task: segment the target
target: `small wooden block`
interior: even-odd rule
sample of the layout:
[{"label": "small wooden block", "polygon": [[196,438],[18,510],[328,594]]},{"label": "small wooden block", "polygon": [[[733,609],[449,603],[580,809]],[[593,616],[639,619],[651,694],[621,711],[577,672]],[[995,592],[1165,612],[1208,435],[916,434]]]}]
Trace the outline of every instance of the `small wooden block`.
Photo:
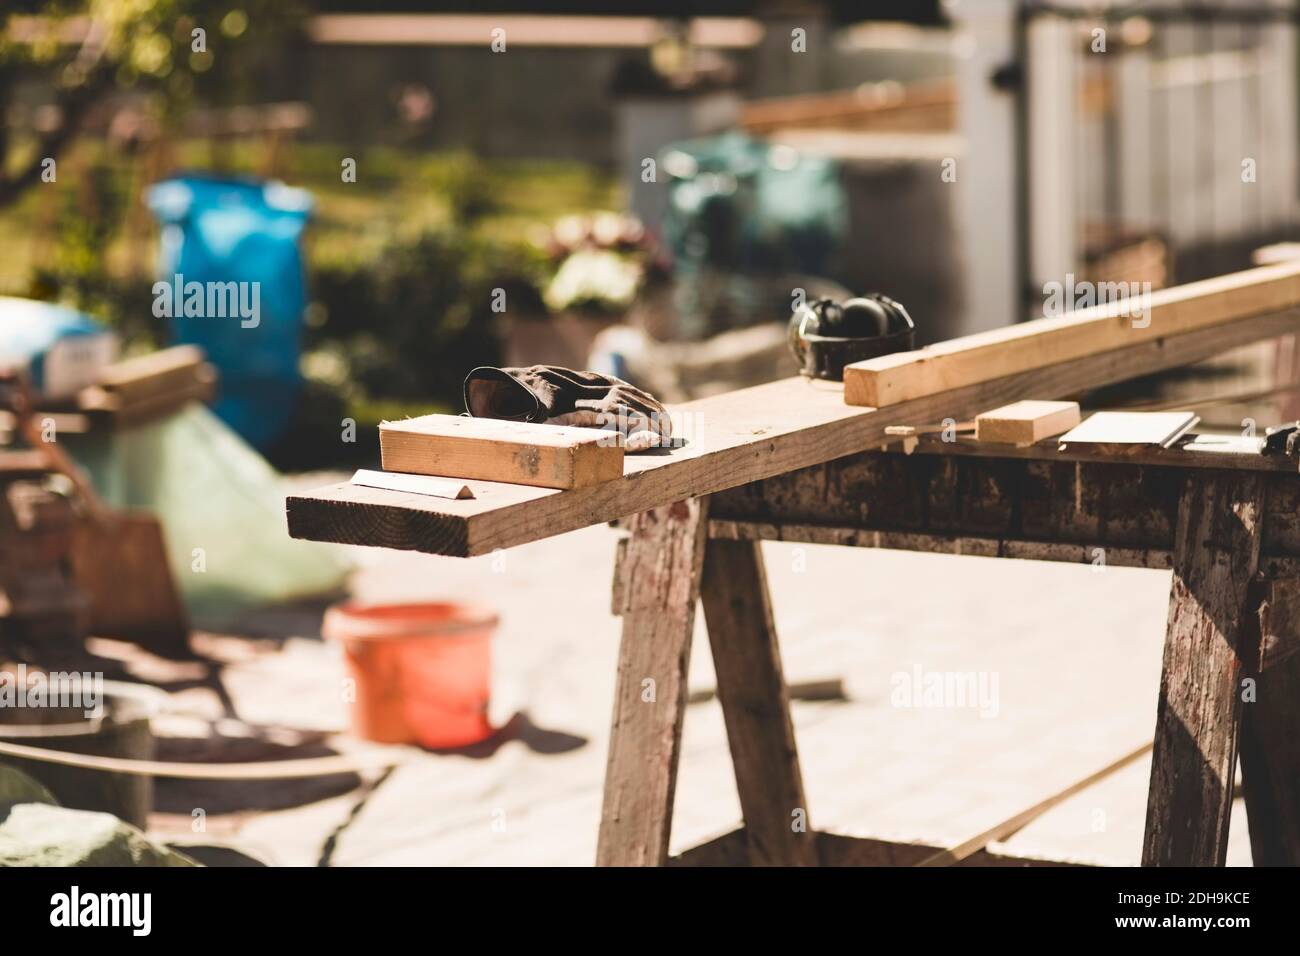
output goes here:
[{"label": "small wooden block", "polygon": [[1080,423],[1080,411],[1078,403],[1066,401],[1042,401],[1028,400],[1013,403],[975,416],[977,441],[1018,444],[1031,444],[1069,430]]},{"label": "small wooden block", "polygon": [[[886,426],[885,431],[886,436],[896,442],[901,441],[903,452],[910,455],[914,452],[919,443],[917,435],[918,429],[912,426]],[[886,442],[881,445],[882,452],[890,449],[893,442]]]},{"label": "small wooden block", "polygon": [[615,433],[604,430],[434,414],[380,425],[381,460],[385,471],[493,481],[567,490],[622,478],[624,452]]},{"label": "small wooden block", "polygon": [[211,375],[210,369],[205,371],[204,352],[194,345],[181,345],[115,363],[102,370],[98,383],[99,389],[114,396],[124,405],[150,399],[190,387],[203,380],[205,375]]},{"label": "small wooden block", "polygon": [[176,386],[169,391],[138,397],[124,398],[122,394],[99,386],[91,386],[81,391],[78,403],[79,409],[87,415],[102,419],[107,418],[114,425],[137,424],[172,414],[191,402],[209,402],[216,393],[216,374],[210,365],[204,363],[190,372],[192,380],[189,384]]},{"label": "small wooden block", "polygon": [[1122,446],[1143,445],[1169,447],[1199,421],[1199,415],[1186,411],[1164,412],[1099,412],[1092,415],[1084,422],[1060,437],[1061,448],[1086,445],[1091,446]]},{"label": "small wooden block", "polygon": [[356,472],[351,480],[352,484],[403,492],[427,495],[456,500],[475,498],[472,490],[460,480],[437,478],[431,476],[384,472],[362,469]]}]

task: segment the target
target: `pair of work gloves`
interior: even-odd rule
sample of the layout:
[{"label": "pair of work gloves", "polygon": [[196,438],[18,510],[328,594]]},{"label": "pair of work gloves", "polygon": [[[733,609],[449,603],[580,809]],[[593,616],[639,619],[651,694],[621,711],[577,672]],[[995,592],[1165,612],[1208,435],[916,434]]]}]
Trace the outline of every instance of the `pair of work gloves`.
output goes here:
[{"label": "pair of work gloves", "polygon": [[618,378],[589,371],[576,371],[556,366],[537,365],[525,368],[478,367],[471,371],[463,383],[466,410],[474,417],[607,429],[618,434],[620,442],[628,453],[669,446],[672,434],[671,420],[663,404],[649,394]]}]

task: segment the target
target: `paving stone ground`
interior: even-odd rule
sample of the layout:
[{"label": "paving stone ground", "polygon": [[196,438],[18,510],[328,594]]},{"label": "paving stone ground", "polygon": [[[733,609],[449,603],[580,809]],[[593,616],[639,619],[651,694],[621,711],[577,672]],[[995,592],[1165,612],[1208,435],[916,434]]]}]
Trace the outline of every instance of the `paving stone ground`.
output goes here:
[{"label": "paving stone ground", "polygon": [[[764,546],[788,681],[842,678],[848,700],[794,703],[794,716],[812,824],[819,829],[936,842],[959,841],[1067,786],[1149,739],[1153,728],[1169,572],[773,544]],[[351,548],[360,565],[350,589],[364,600],[456,599],[489,603],[502,614],[494,649],[494,722],[512,727],[508,738],[468,754],[424,754],[384,776],[248,785],[161,784],[152,833],[180,844],[218,844],[273,865],[589,865],[594,858],[619,629],[609,610],[609,583],[616,532],[600,526],[472,561]],[[230,703],[203,682],[173,695],[175,714],[160,725],[190,742],[226,759],[241,733],[269,746],[264,728],[276,726],[289,749],[347,725],[338,648],[319,639],[319,607],[275,609],[249,618],[236,636],[205,638],[211,655],[226,662],[219,673]],[[1011,851],[1126,865],[1139,861],[1149,760],[1143,759],[1050,812],[1007,842]],[[674,853],[735,826],[740,818],[719,706],[714,700],[689,706],[672,839]],[[919,674],[974,674],[986,692],[973,706],[933,706],[906,693]],[[691,687],[711,688],[714,676],[701,620],[692,655]],[[1250,864],[1245,820],[1239,805],[1234,815],[1229,862]],[[210,806],[197,833],[194,809]]]}]

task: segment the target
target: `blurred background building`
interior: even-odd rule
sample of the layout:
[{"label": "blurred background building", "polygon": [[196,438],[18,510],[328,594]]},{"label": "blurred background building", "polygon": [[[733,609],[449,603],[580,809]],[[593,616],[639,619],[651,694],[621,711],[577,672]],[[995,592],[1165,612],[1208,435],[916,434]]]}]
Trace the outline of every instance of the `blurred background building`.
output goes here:
[{"label": "blurred background building", "polygon": [[[568,0],[503,3],[399,2],[199,0],[128,16],[125,4],[89,3],[90,17],[10,13],[5,42],[16,54],[0,74],[6,150],[13,157],[54,155],[76,188],[53,191],[18,173],[0,187],[0,223],[7,236],[0,291],[72,304],[120,329],[129,346],[187,336],[144,310],[144,285],[160,273],[160,220],[149,210],[148,185],[182,174],[253,177],[301,186],[313,210],[304,240],[305,307],[287,319],[302,335],[281,336],[278,379],[301,367],[310,398],[256,442],[286,467],[313,466],[314,426],[333,428],[345,413],[364,424],[430,401],[455,408],[460,374],[475,363],[531,359],[607,366],[677,398],[789,373],[779,327],[802,298],[880,290],[908,306],[923,344],[1041,314],[1045,284],[1078,280],[1172,284],[1247,266],[1253,249],[1290,238],[1297,214],[1296,8],[1289,2],[1086,4],[974,0],[860,3],[783,0],[599,4]],[[233,353],[218,362],[231,388],[251,374]]]}]

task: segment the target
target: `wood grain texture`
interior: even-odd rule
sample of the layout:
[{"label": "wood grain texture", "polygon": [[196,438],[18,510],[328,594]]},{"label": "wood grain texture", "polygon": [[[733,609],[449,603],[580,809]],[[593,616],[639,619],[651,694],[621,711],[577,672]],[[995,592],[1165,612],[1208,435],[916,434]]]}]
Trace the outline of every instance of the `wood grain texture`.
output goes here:
[{"label": "wood grain texture", "polygon": [[778,642],[759,542],[710,540],[705,551],[702,599],[717,678],[717,694],[722,707],[745,826],[750,865],[758,866],[817,865],[817,844],[810,826]]},{"label": "wood grain texture", "polygon": [[[1096,545],[1059,542],[1044,542],[1013,538],[864,530],[859,528],[743,521],[717,519],[709,521],[710,538],[744,541],[777,541],[982,557],[992,557],[1083,564],[1097,566]],[[1157,569],[1172,568],[1171,551],[1155,548],[1105,547],[1105,566]]]},{"label": "wood grain texture", "polygon": [[631,535],[620,562],[619,607],[623,619],[613,717],[596,862],[601,866],[666,865],[687,694],[687,677],[696,603],[699,595],[708,505],[707,499],[689,499],[636,516],[631,522]]},{"label": "wood grain texture", "polygon": [[[1260,633],[1258,669],[1262,672],[1281,665],[1300,654],[1300,579],[1293,577],[1261,581],[1258,617]],[[1276,496],[1268,494],[1270,506]],[[1270,507],[1268,514],[1271,521],[1272,511]]]},{"label": "wood grain texture", "polygon": [[386,471],[453,478],[473,478],[546,488],[581,488],[622,477],[624,449],[610,438],[612,433],[599,429],[570,427],[435,414],[412,419],[383,423],[379,426],[382,463]]},{"label": "wood grain texture", "polygon": [[991,445],[974,441],[959,434],[954,441],[945,442],[938,436],[920,435],[915,451],[919,454],[1067,462],[1127,463],[1174,467],[1246,470],[1296,474],[1296,462],[1284,455],[1262,454],[1263,438],[1238,435],[1187,434],[1167,448],[1139,445],[1099,450],[1082,444],[1060,449],[1057,440],[1027,446]]},{"label": "wood grain texture", "polygon": [[1180,455],[1170,467],[1118,461],[1075,461],[1066,456],[1003,445],[1003,456],[966,453],[973,446],[935,442],[950,453],[930,452],[925,442],[914,455],[862,453],[713,494],[710,512],[710,536],[748,540],[773,540],[1099,564],[1098,547],[1107,566],[1171,568],[1180,500],[1187,477],[1237,473],[1257,475],[1266,489],[1259,576],[1272,582],[1263,611],[1263,651],[1270,660],[1300,651],[1287,629],[1300,615],[1300,490],[1293,461],[1285,472],[1239,471],[1235,462],[1220,469],[1186,467]]},{"label": "wood grain texture", "polygon": [[[1257,866],[1300,866],[1300,655],[1291,655],[1259,676],[1256,699],[1243,704],[1240,754],[1253,862]],[[1289,630],[1295,635],[1300,621],[1292,621]]]},{"label": "wood grain texture", "polygon": [[447,501],[340,484],[289,497],[287,504],[288,530],[295,537],[467,556],[481,554],[652,509],[688,497],[707,494],[878,447],[890,425],[928,425],[950,417],[959,422],[991,407],[1029,397],[1061,397],[1156,370],[1188,364],[1241,344],[1294,331],[1300,323],[1291,315],[1265,315],[1071,362],[1054,365],[928,397],[883,411],[845,405],[840,385],[788,379],[672,407],[673,418],[688,441],[685,447],[626,458],[623,479],[567,492],[471,480],[474,501]]},{"label": "wood grain texture", "polygon": [[983,442],[1019,444],[1030,444],[1066,431],[1080,422],[1080,410],[1078,402],[1026,400],[976,415],[976,440]]},{"label": "wood grain texture", "polygon": [[1138,566],[1168,567],[1184,479],[1181,470],[1121,464],[1108,465],[1009,459],[863,453],[715,494],[710,509],[712,526],[723,520],[773,526],[784,541],[810,535],[816,540],[861,546],[1095,562],[1094,548],[1104,549],[1105,564],[1126,562],[1125,552],[1159,553],[1158,561],[1137,560]]},{"label": "wood grain texture", "polygon": [[98,636],[126,638],[167,657],[188,655],[189,624],[187,611],[168,561],[164,531],[158,519],[150,514],[116,512],[103,521],[82,521],[73,538],[72,565],[76,582],[90,597],[90,632]]},{"label": "wood grain texture", "polygon": [[1245,473],[1211,472],[1190,476],[1180,502],[1174,553],[1174,571],[1160,691],[1142,860],[1144,866],[1222,866],[1225,860],[1238,742],[1243,679],[1259,649],[1246,646],[1258,632],[1246,602],[1259,562],[1265,491],[1261,476]]},{"label": "wood grain texture", "polygon": [[1300,263],[1289,261],[1152,292],[1142,316],[1133,316],[1133,306],[1126,300],[971,335],[908,352],[898,353],[851,364],[845,368],[845,401],[853,405],[885,407],[1057,363],[1072,361],[1196,331],[1255,315],[1280,312],[1300,305]]}]

